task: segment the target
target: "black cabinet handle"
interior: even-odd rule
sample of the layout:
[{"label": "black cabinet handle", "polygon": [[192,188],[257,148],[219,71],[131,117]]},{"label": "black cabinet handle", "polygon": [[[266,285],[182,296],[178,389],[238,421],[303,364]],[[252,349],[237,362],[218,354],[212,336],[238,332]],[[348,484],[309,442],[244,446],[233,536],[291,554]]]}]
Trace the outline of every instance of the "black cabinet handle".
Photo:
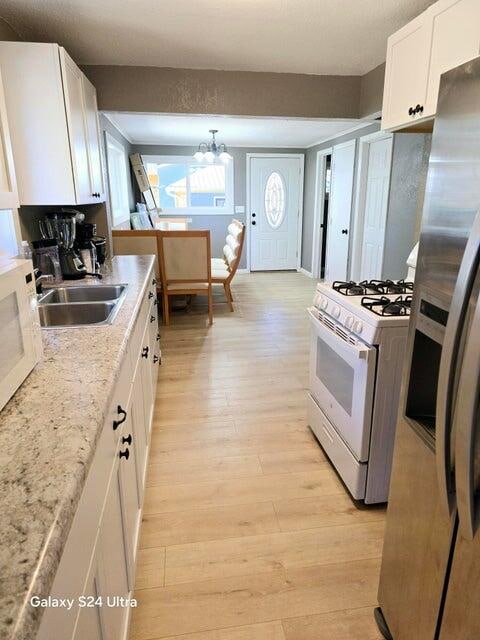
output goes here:
[{"label": "black cabinet handle", "polygon": [[113,423],[113,430],[116,430],[120,425],[124,423],[127,417],[127,412],[119,405],[117,406],[117,411],[118,415],[122,416],[120,420],[114,420]]},{"label": "black cabinet handle", "polygon": [[160,341],[161,337],[160,333],[157,333],[156,340],[157,342]]},{"label": "black cabinet handle", "polygon": [[152,280],[152,284],[154,287],[157,283],[157,282],[156,278],[153,278]]},{"label": "black cabinet handle", "polygon": [[131,445],[132,443],[132,436],[130,433],[127,437],[123,436],[122,439],[122,444],[126,444]]},{"label": "black cabinet handle", "polygon": [[251,222],[252,225],[256,225],[256,222],[254,221]]},{"label": "black cabinet handle", "polygon": [[415,111],[413,107],[411,107],[408,109],[408,113],[410,116],[415,114]]},{"label": "black cabinet handle", "polygon": [[341,233],[345,235],[349,234],[348,233],[348,229],[342,229]]},{"label": "black cabinet handle", "polygon": [[159,357],[156,355],[154,355],[153,361],[155,365],[159,360]]},{"label": "black cabinet handle", "polygon": [[148,358],[149,351],[149,347],[147,346],[142,349],[142,357],[144,358]]},{"label": "black cabinet handle", "polygon": [[253,213],[251,214],[254,219],[256,217],[256,213]]},{"label": "black cabinet handle", "polygon": [[150,291],[148,295],[148,299],[151,299],[153,296],[154,295],[153,292]]},{"label": "black cabinet handle", "polygon": [[129,450],[128,448],[124,451],[120,451],[119,454],[119,458],[120,458],[124,457],[127,461],[129,458]]},{"label": "black cabinet handle", "polygon": [[150,321],[152,324],[156,319],[156,317],[152,315],[151,314]]}]

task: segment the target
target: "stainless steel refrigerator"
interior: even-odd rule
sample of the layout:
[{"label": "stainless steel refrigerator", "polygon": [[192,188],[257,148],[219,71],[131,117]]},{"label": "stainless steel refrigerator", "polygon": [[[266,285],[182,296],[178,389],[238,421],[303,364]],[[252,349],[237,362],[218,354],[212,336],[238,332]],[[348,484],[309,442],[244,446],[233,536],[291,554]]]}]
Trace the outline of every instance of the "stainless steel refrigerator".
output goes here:
[{"label": "stainless steel refrigerator", "polygon": [[479,401],[480,355],[480,57],[443,75],[432,141],[405,369],[397,429],[378,599],[380,607],[374,613],[385,637],[397,640],[474,640],[480,638],[480,415]]}]

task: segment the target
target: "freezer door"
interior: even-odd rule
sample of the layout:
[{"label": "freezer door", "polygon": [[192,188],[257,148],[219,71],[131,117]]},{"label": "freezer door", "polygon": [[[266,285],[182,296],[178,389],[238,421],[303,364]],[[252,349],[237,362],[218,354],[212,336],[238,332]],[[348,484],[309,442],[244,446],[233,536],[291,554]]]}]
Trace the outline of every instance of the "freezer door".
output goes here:
[{"label": "freezer door", "polygon": [[454,517],[447,519],[440,499],[436,471],[435,453],[404,419],[400,419],[397,428],[392,476],[378,597],[379,603],[394,640],[434,640],[454,528]]}]

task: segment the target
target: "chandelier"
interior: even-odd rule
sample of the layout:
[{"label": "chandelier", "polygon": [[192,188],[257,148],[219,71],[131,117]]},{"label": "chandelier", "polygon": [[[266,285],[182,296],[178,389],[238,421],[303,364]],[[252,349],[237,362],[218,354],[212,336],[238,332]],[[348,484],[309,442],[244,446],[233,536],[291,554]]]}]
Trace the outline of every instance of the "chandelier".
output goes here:
[{"label": "chandelier", "polygon": [[227,146],[223,143],[216,143],[215,135],[219,130],[212,129],[208,131],[212,134],[212,140],[209,142],[203,142],[199,144],[198,148],[193,157],[199,162],[205,161],[212,164],[217,159],[224,163],[228,163],[233,158],[227,151]]}]

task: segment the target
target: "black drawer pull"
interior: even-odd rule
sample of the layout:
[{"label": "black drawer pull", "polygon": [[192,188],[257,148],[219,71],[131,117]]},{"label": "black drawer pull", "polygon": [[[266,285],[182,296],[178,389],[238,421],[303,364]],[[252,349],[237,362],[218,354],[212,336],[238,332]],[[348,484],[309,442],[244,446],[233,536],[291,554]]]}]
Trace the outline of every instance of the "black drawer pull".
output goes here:
[{"label": "black drawer pull", "polygon": [[128,448],[124,451],[120,451],[119,454],[119,458],[120,458],[124,457],[127,461],[129,458],[129,450]]},{"label": "black drawer pull", "polygon": [[157,342],[160,341],[161,337],[160,333],[157,333],[156,340]]},{"label": "black drawer pull", "polygon": [[149,299],[153,298],[153,294],[154,296],[153,292],[150,291],[148,295],[148,299]]},{"label": "black drawer pull", "polygon": [[156,317],[153,315],[151,315],[150,320],[151,324],[152,323],[156,320]]},{"label": "black drawer pull", "polygon": [[152,284],[154,287],[157,283],[157,282],[156,278],[153,278],[152,280]]},{"label": "black drawer pull", "polygon": [[159,357],[156,355],[154,355],[153,361],[155,365],[159,360]]},{"label": "black drawer pull", "polygon": [[149,351],[149,347],[147,346],[142,349],[142,358],[148,358]]},{"label": "black drawer pull", "polygon": [[126,444],[131,445],[132,443],[132,436],[130,433],[127,437],[123,436],[122,439],[122,444]]},{"label": "black drawer pull", "polygon": [[113,430],[116,430],[120,425],[124,423],[127,417],[127,412],[119,405],[117,406],[117,411],[118,415],[122,416],[120,420],[114,420],[113,423]]}]

